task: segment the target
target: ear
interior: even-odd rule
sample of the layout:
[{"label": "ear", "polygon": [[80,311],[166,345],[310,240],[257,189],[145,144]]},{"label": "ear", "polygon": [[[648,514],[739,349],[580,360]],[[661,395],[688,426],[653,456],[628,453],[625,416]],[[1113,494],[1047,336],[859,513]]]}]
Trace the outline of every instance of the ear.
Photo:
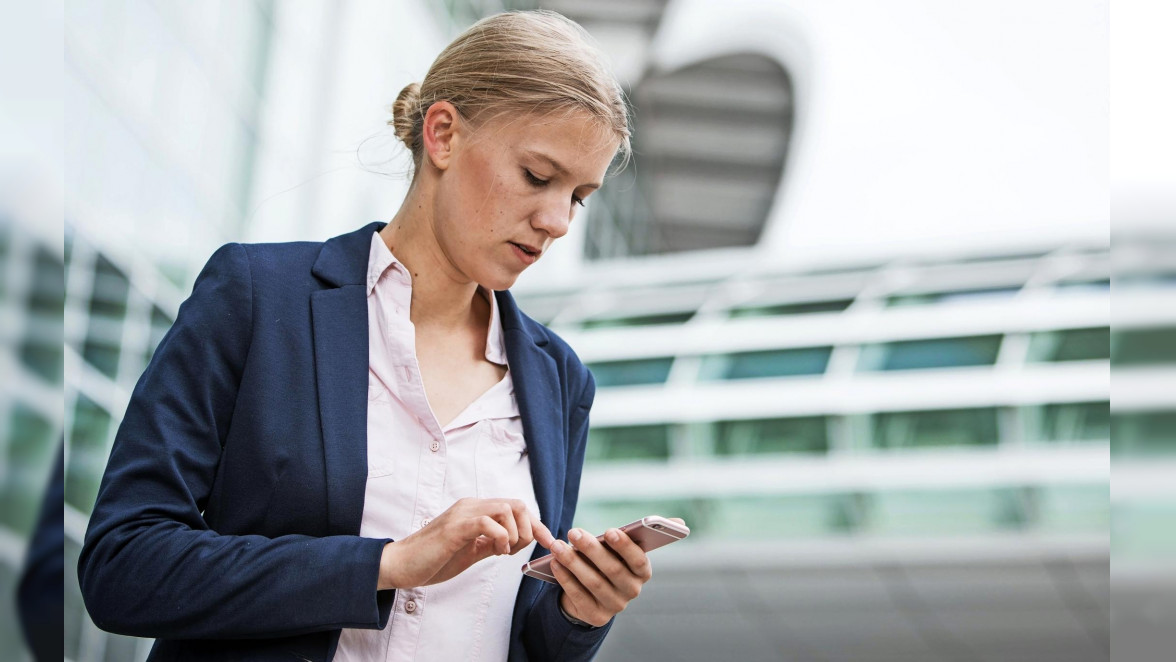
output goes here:
[{"label": "ear", "polygon": [[446,170],[450,162],[462,119],[456,108],[449,101],[439,101],[432,104],[426,112],[422,128],[423,145],[430,162],[439,170]]}]

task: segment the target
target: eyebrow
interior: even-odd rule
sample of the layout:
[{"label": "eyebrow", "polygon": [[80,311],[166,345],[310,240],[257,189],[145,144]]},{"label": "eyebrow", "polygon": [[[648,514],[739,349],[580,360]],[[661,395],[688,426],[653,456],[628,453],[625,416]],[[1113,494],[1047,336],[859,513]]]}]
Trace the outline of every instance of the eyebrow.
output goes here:
[{"label": "eyebrow", "polygon": [[[543,160],[547,162],[559,173],[568,176],[569,174],[568,170],[557,161],[551,157],[541,152],[529,149],[524,152],[529,156]],[[601,183],[595,182],[580,185],[592,189],[600,189]]]}]

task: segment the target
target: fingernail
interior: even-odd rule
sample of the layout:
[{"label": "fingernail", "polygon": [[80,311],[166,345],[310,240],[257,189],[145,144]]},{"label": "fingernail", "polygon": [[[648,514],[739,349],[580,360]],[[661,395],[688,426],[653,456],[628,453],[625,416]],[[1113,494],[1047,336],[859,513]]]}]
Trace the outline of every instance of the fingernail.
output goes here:
[{"label": "fingernail", "polygon": [[563,554],[567,548],[567,545],[562,541],[556,540],[552,546],[553,552]]},{"label": "fingernail", "polygon": [[605,535],[606,540],[611,543],[616,543],[619,539],[619,535],[615,529],[610,529]]},{"label": "fingernail", "polygon": [[579,541],[581,537],[581,532],[577,529],[572,529],[569,533],[568,537],[570,541],[574,543]]}]

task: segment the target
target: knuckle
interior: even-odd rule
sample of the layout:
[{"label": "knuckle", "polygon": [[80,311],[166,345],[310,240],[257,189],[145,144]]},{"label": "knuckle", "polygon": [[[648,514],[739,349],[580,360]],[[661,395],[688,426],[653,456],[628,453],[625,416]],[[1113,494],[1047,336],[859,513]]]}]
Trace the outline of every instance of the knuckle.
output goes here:
[{"label": "knuckle", "polygon": [[599,595],[604,592],[605,587],[605,581],[601,577],[594,575],[587,579],[587,581],[583,582],[590,591],[595,595]]}]

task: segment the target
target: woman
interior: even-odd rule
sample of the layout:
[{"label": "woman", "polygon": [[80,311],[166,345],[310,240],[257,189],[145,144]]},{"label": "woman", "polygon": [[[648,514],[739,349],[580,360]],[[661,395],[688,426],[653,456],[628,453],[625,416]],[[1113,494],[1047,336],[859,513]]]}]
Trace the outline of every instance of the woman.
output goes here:
[{"label": "woman", "polygon": [[[612,621],[652,575],[645,554],[619,530],[609,530],[604,543],[572,526],[594,387],[590,373],[558,337],[520,313],[506,289],[566,231],[578,206],[599,186],[615,156],[629,152],[626,111],[619,88],[581,27],[551,12],[501,14],[474,25],[440,55],[421,85],[407,86],[394,105],[394,126],[413,154],[415,173],[410,191],[395,218],[321,243],[227,245],[211,258],[132,396],[106,471],[78,567],[83,594],[94,623],[111,631],[157,638],[153,660],[385,660],[578,660],[592,657]],[[559,587],[520,577],[521,560],[545,553],[535,545],[553,550]]]}]

